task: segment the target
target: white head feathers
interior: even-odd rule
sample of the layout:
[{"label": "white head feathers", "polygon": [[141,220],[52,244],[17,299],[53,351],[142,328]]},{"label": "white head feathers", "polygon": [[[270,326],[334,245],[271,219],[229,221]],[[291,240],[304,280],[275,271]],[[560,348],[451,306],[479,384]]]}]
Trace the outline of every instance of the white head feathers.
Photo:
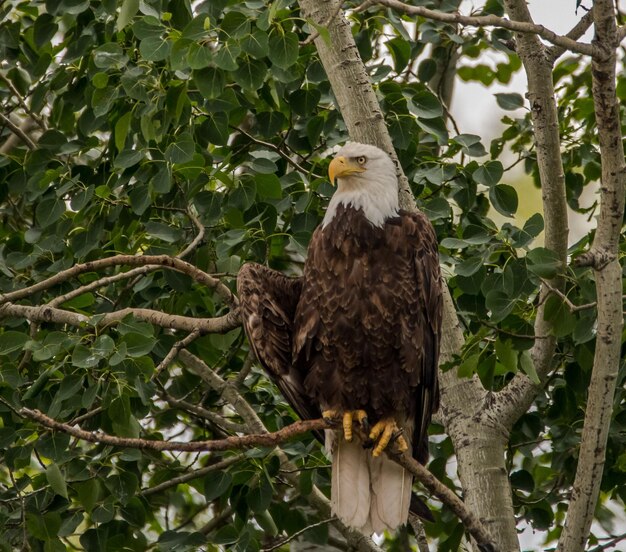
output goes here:
[{"label": "white head feathers", "polygon": [[398,186],[395,166],[390,157],[378,147],[354,142],[347,142],[339,151],[331,163],[329,174],[331,178],[337,177],[337,190],[331,199],[321,227],[326,227],[336,214],[337,207],[341,204],[363,210],[365,216],[374,226],[382,227],[386,219],[397,216],[399,208],[398,199]]}]

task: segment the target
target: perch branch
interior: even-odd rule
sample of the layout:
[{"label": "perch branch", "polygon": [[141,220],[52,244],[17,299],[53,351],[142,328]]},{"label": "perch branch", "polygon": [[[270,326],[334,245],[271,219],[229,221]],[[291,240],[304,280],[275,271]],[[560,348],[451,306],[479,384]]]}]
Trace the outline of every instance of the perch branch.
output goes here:
[{"label": "perch branch", "polygon": [[28,148],[32,150],[36,149],[36,145],[26,133],[17,125],[7,116],[0,112],[0,118],[9,129],[25,143]]}]

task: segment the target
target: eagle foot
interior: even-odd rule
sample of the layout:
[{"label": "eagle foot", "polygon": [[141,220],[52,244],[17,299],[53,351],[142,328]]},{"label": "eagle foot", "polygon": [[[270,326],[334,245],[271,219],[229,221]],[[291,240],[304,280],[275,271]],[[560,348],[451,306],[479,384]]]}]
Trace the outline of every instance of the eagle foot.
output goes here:
[{"label": "eagle foot", "polygon": [[323,411],[322,415],[323,419],[328,423],[332,425],[336,424],[341,418],[344,437],[347,441],[351,441],[353,437],[353,422],[356,420],[366,434],[369,430],[369,426],[367,414],[364,410],[344,411],[343,412],[333,409]]},{"label": "eagle foot", "polygon": [[409,447],[403,433],[402,429],[397,426],[396,421],[392,418],[387,418],[382,420],[381,420],[372,427],[369,437],[372,441],[378,441],[372,453],[374,457],[378,457],[391,442],[395,441],[397,444],[397,449],[401,452],[405,452]]}]

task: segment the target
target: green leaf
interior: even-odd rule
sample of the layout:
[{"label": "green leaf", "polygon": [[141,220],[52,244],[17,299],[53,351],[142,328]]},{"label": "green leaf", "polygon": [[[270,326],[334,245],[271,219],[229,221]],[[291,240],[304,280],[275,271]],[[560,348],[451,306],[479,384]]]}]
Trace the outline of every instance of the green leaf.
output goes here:
[{"label": "green leaf", "polygon": [[504,365],[508,372],[514,373],[517,372],[517,359],[518,355],[517,351],[513,350],[511,339],[505,339],[497,338],[494,346],[497,358],[503,366]]},{"label": "green leaf", "polygon": [[79,344],[74,349],[71,361],[74,366],[81,368],[91,368],[97,366],[102,357],[94,351],[83,345]]},{"label": "green leaf", "polygon": [[411,98],[407,98],[407,105],[412,113],[418,117],[425,119],[440,117],[443,115],[443,108],[438,98],[430,92],[425,90],[420,90]]},{"label": "green leaf", "polygon": [[208,68],[193,71],[193,77],[198,89],[205,98],[214,98],[219,96],[223,91],[225,83],[224,73],[219,69],[211,67],[206,67]]},{"label": "green leaf", "polygon": [[128,357],[141,357],[150,353],[156,344],[156,340],[154,337],[150,337],[137,333],[129,332],[122,337],[122,342],[126,344]]},{"label": "green leaf", "polygon": [[300,89],[292,93],[289,97],[289,103],[293,112],[301,116],[308,116],[316,110],[321,98],[321,94],[316,88],[310,88],[306,89]]},{"label": "green leaf", "polygon": [[503,291],[495,289],[488,292],[485,298],[485,306],[492,312],[491,316],[492,322],[497,322],[505,318],[513,309],[515,305],[515,299],[512,299]]},{"label": "green leaf", "polygon": [[227,145],[229,136],[230,136],[229,121],[228,115],[223,112],[216,112],[212,113],[209,113],[206,120],[202,123],[201,128],[209,143],[220,145]]},{"label": "green leaf", "polygon": [[528,252],[526,257],[528,270],[533,273],[542,278],[550,279],[555,277],[561,269],[563,263],[555,252],[549,249],[542,247],[538,247]]},{"label": "green leaf", "polygon": [[467,155],[471,157],[480,157],[488,154],[482,144],[479,136],[470,134],[461,134],[453,138],[453,141],[461,145],[463,152]]},{"label": "green leaf", "polygon": [[195,144],[191,135],[187,133],[182,133],[176,140],[168,146],[165,152],[165,157],[168,162],[175,164],[181,164],[190,161],[193,157],[195,150]]},{"label": "green leaf", "polygon": [[131,167],[139,163],[144,157],[144,152],[135,150],[128,150],[128,149],[121,152],[115,159],[114,163],[114,167],[118,169],[126,169]]},{"label": "green leaf", "polygon": [[473,354],[467,358],[459,365],[458,369],[457,374],[459,378],[467,378],[472,377],[477,370],[480,354]]},{"label": "green leaf", "polygon": [[6,331],[0,335],[0,355],[7,355],[15,351],[22,350],[27,341],[30,339],[27,334],[15,331]]},{"label": "green leaf", "polygon": [[264,199],[280,199],[282,196],[282,190],[279,178],[274,174],[260,174],[255,177],[256,189],[260,197]]},{"label": "green leaf", "polygon": [[497,104],[503,109],[506,110],[515,110],[524,106],[524,99],[520,94],[516,93],[495,93]]},{"label": "green leaf", "polygon": [[501,162],[497,161],[489,161],[475,170],[472,174],[475,181],[480,184],[490,187],[497,185],[500,181],[503,175],[504,170]]},{"label": "green leaf", "polygon": [[256,91],[262,86],[267,75],[267,67],[263,61],[248,58],[244,60],[240,60],[239,67],[235,70],[233,74],[237,82],[244,88],[251,91]]},{"label": "green leaf", "polygon": [[396,37],[385,42],[394,62],[394,70],[398,75],[407,67],[411,54],[411,48],[409,43],[405,40],[399,37]]},{"label": "green leaf", "polygon": [[237,43],[232,41],[228,41],[221,46],[221,48],[214,54],[213,61],[216,66],[226,71],[235,71],[238,67],[237,58],[241,52],[241,49]]},{"label": "green leaf", "polygon": [[448,141],[448,132],[444,121],[442,117],[429,118],[419,117],[416,121],[419,127],[426,132],[433,135],[437,140],[437,144],[443,145]]},{"label": "green leaf", "polygon": [[520,355],[520,366],[522,370],[531,380],[535,385],[540,385],[541,383],[535,368],[534,362],[532,360],[529,351],[525,350]]},{"label": "green leaf", "polygon": [[34,33],[35,45],[39,48],[50,42],[58,30],[58,25],[52,15],[45,13],[39,16],[35,21],[34,28]]},{"label": "green leaf", "polygon": [[140,44],[140,54],[147,60],[156,62],[166,60],[170,54],[171,48],[171,42],[159,36],[151,36],[142,40]]},{"label": "green leaf", "polygon": [[139,8],[139,0],[123,0],[119,15],[118,16],[116,25],[118,30],[119,31],[123,30],[132,20],[137,13]]},{"label": "green leaf", "polygon": [[54,197],[47,198],[38,203],[35,212],[35,217],[38,223],[41,228],[47,228],[59,220],[66,211],[66,206],[64,201],[62,198]]},{"label": "green leaf", "polygon": [[208,45],[202,44],[191,43],[188,48],[187,55],[187,60],[190,68],[197,69],[208,67],[212,61],[212,51]]},{"label": "green leaf", "polygon": [[93,55],[94,64],[101,69],[120,69],[124,67],[128,61],[128,59],[120,45],[116,43],[106,43],[94,50]]},{"label": "green leaf", "polygon": [[114,133],[115,137],[115,144],[118,152],[120,152],[124,149],[128,132],[129,131],[132,117],[132,112],[128,111],[128,112],[121,116],[118,120],[115,125],[115,129]]},{"label": "green leaf", "polygon": [[299,51],[298,36],[292,32],[277,32],[273,33],[269,39],[269,52],[268,56],[272,63],[280,68],[287,69],[296,63]]},{"label": "green leaf", "polygon": [[499,184],[490,188],[489,195],[490,200],[495,209],[501,214],[508,217],[513,216],[517,210],[518,206],[518,198],[517,193],[513,187],[505,184]]},{"label": "green leaf", "polygon": [[204,479],[204,491],[205,499],[209,502],[223,495],[230,487],[233,479],[230,473],[226,471],[212,471]]},{"label": "green leaf", "polygon": [[257,29],[243,37],[240,43],[242,50],[254,58],[259,59],[267,56],[269,52],[269,42],[267,33]]},{"label": "green leaf", "polygon": [[67,485],[64,477],[61,471],[56,463],[51,463],[46,469],[46,477],[51,487],[55,492],[57,494],[67,499],[68,497],[67,489]]}]

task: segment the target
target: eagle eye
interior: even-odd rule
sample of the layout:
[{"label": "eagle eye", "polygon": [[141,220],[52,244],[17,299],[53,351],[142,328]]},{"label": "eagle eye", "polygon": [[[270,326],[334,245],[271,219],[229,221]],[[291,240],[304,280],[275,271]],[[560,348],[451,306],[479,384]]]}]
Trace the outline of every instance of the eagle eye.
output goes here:
[{"label": "eagle eye", "polygon": [[356,158],[357,163],[361,165],[363,165],[366,163],[367,159],[365,156],[360,156]]}]

